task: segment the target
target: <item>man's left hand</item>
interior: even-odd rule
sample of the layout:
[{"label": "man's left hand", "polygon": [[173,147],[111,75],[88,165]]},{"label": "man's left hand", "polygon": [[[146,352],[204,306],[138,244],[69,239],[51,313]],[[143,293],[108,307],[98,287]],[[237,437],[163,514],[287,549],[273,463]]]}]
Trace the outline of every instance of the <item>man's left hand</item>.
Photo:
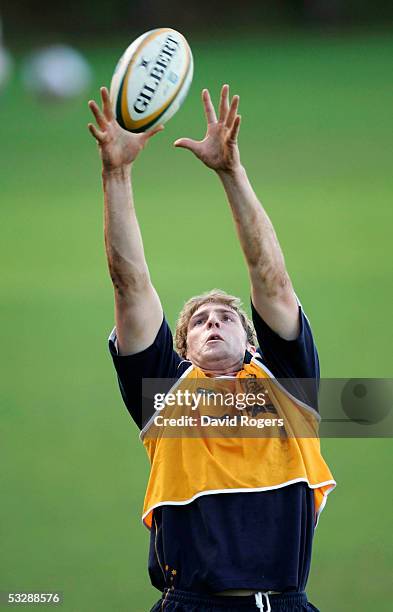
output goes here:
[{"label": "man's left hand", "polygon": [[240,167],[240,156],[237,141],[240,125],[241,117],[237,114],[239,102],[239,95],[234,95],[229,105],[229,86],[225,84],[222,88],[221,93],[219,107],[219,117],[217,121],[216,113],[210,97],[209,91],[205,88],[202,92],[202,99],[207,122],[207,131],[204,139],[200,141],[193,140],[188,138],[182,138],[175,141],[174,146],[185,148],[193,152],[205,165],[219,173],[222,172],[233,172]]}]

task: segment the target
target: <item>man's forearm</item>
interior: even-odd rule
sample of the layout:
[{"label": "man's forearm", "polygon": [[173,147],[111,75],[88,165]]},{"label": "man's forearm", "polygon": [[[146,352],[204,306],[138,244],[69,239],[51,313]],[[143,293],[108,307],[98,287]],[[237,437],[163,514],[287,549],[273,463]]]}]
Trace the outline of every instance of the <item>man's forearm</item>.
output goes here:
[{"label": "man's forearm", "polygon": [[239,239],[248,267],[251,277],[263,283],[268,294],[275,294],[279,288],[287,284],[289,280],[286,270],[284,258],[273,226],[268,216],[257,197],[248,179],[244,166],[240,166],[231,173],[224,172],[218,173],[225,190],[231,208]]},{"label": "man's forearm", "polygon": [[125,166],[118,169],[110,171],[103,170],[102,174],[105,206],[104,211],[104,226],[105,244],[109,270],[115,289],[121,293],[136,288],[150,278],[144,254],[142,238],[134,206],[131,179],[131,166]]}]

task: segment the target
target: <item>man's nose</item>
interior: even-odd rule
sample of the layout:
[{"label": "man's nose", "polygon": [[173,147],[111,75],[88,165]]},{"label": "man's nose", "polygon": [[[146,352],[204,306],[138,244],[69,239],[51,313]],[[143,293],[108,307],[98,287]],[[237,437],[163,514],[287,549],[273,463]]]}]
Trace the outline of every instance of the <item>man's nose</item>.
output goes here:
[{"label": "man's nose", "polygon": [[220,322],[217,316],[212,315],[214,316],[210,316],[207,323],[209,329],[211,329],[213,327],[220,327]]}]

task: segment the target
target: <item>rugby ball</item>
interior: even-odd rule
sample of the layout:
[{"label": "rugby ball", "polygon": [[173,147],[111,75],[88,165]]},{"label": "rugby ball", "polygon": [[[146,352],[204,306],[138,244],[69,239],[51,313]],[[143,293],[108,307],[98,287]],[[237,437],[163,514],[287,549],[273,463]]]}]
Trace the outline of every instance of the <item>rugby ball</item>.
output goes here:
[{"label": "rugby ball", "polygon": [[110,88],[110,98],[112,107],[118,122],[124,129],[137,133],[146,131],[158,124],[162,124],[168,121],[177,111],[184,101],[191,85],[193,74],[193,59],[190,47],[182,34],[170,28],[159,28],[145,33],[136,39],[126,50],[118,62],[113,75]]}]

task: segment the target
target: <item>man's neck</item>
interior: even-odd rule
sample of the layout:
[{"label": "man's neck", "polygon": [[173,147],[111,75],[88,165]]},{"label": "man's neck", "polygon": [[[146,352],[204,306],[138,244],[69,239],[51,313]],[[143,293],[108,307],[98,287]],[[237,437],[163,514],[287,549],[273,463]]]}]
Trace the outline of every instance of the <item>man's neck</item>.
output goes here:
[{"label": "man's neck", "polygon": [[238,372],[242,369],[242,363],[240,363],[237,368],[233,363],[230,367],[224,368],[215,368],[211,369],[203,367],[197,364],[194,364],[202,370],[206,376],[210,377],[227,376],[236,376]]}]

